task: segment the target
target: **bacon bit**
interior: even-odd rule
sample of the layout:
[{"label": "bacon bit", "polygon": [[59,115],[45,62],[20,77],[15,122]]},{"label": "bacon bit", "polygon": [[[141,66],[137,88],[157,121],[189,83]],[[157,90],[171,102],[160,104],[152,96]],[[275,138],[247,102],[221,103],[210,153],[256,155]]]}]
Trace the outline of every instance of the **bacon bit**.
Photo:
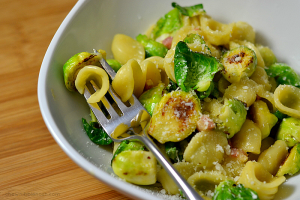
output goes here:
[{"label": "bacon bit", "polygon": [[200,27],[195,27],[194,30],[200,30]]},{"label": "bacon bit", "polygon": [[248,155],[241,149],[235,148],[231,148],[231,156],[235,157],[242,162],[246,162],[248,159]]},{"label": "bacon bit", "polygon": [[174,37],[170,36],[168,37],[162,41],[162,44],[168,48],[169,50],[171,47],[173,38]]},{"label": "bacon bit", "polygon": [[202,115],[197,123],[197,129],[198,131],[211,130],[215,128],[215,124],[213,120],[211,118],[210,119],[208,115]]}]

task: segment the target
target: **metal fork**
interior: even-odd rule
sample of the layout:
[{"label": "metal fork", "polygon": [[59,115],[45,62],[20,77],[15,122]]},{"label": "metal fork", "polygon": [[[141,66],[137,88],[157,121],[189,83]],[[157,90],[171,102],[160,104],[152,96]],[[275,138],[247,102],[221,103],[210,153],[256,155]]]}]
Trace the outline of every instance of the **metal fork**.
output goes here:
[{"label": "metal fork", "polygon": [[[145,144],[145,145],[155,156],[159,162],[164,168],[172,178],[184,194],[187,199],[196,200],[203,200],[197,192],[188,183],[182,176],[163,155],[160,150],[157,146],[148,135],[144,129],[140,132],[136,131],[135,127],[132,127],[132,121],[135,120],[139,121],[142,115],[142,111],[147,111],[133,94],[129,105],[127,105],[121,101],[121,100],[113,90],[111,84],[110,85],[108,93],[114,101],[118,105],[119,111],[115,110],[113,105],[111,105],[109,100],[107,97],[103,97],[106,103],[103,104],[108,113],[110,117],[108,118],[103,111],[90,104],[89,105],[94,114],[99,122],[103,128],[113,141],[118,142],[123,140],[138,139]],[[112,135],[116,127],[122,124],[126,124],[129,130],[135,134],[129,136],[125,138],[117,138]],[[111,78],[113,80],[116,74],[106,61],[103,58],[99,61],[107,73]],[[87,100],[91,95],[89,89],[91,90],[91,88],[85,88],[84,96]],[[120,111],[122,112],[120,117]]]}]

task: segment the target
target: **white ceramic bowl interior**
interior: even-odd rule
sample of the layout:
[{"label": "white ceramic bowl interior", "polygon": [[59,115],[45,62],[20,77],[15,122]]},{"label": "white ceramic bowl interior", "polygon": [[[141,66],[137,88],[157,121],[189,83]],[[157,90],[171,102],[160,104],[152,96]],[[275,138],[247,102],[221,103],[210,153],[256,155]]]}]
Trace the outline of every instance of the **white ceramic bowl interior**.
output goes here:
[{"label": "white ceramic bowl interior", "polygon": [[[38,83],[38,97],[42,115],[49,130],[57,142],[70,158],[85,170],[107,184],[132,197],[140,199],[169,199],[166,195],[159,193],[157,188],[135,186],[127,183],[114,176],[110,164],[112,150],[107,147],[100,147],[92,143],[84,132],[81,122],[82,117],[89,119],[89,109],[83,97],[77,93],[70,92],[64,87],[62,66],[75,53],[86,51],[91,53],[93,48],[107,50],[108,58],[112,58],[110,47],[114,34],[122,33],[135,38],[139,33],[143,33],[162,16],[172,8],[170,0],[95,0],[79,0],[58,29],[45,55],[40,71]],[[246,21],[256,29],[257,42],[270,47],[276,55],[279,61],[287,63],[299,73],[300,69],[300,42],[299,38],[300,30],[298,23],[300,16],[300,1],[294,0],[289,1],[271,0],[262,1],[258,0],[247,1],[235,0],[204,0],[200,1],[192,0],[187,1],[177,0],[180,5],[187,6],[202,3],[207,13],[215,19],[225,23],[240,21]],[[300,199],[300,174],[289,179],[281,187],[275,199]]]}]

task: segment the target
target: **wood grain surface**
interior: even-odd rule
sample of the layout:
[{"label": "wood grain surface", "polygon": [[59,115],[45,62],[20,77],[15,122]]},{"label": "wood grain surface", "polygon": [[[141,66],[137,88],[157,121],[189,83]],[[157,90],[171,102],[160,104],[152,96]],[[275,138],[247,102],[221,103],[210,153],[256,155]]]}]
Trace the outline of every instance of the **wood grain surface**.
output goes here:
[{"label": "wood grain surface", "polygon": [[77,166],[62,150],[54,140],[46,127],[41,115],[39,108],[37,96],[37,86],[39,71],[44,55],[51,40],[62,21],[75,4],[77,0],[0,0],[0,89],[1,90],[0,101],[0,199],[117,199],[131,199],[115,191],[108,186],[93,177]]}]

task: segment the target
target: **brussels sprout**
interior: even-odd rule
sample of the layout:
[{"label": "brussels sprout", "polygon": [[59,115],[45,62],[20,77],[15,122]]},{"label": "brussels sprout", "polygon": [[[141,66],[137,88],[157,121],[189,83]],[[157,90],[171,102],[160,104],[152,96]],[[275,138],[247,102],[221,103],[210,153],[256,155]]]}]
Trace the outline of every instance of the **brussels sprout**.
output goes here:
[{"label": "brussels sprout", "polygon": [[116,73],[122,66],[117,60],[113,59],[107,59],[106,61],[111,67]]},{"label": "brussels sprout", "polygon": [[165,150],[168,157],[174,162],[179,162],[183,160],[183,152],[180,147],[179,143],[171,142],[166,142],[165,145]]},{"label": "brussels sprout", "polygon": [[175,78],[180,88],[184,91],[189,91],[195,89],[200,92],[206,91],[210,86],[211,81],[213,80],[214,76],[217,72],[221,70],[221,65],[216,58],[208,55],[191,51],[185,42],[181,41],[176,45],[174,59],[174,66]]},{"label": "brussels sprout", "polygon": [[[97,55],[97,54],[85,52],[78,53],[73,56],[64,64],[63,68],[64,80],[66,88],[71,91],[76,91],[75,82],[76,77],[80,69],[81,69],[85,66],[90,65],[102,66],[101,65],[99,61],[102,57],[102,55],[104,58],[106,54],[103,50],[103,55],[101,54],[101,53]],[[99,53],[102,50],[98,50]]]},{"label": "brussels sprout", "polygon": [[298,143],[300,142],[300,119],[299,119],[291,117],[289,118],[284,118],[281,123],[278,130],[277,136],[277,140],[283,140],[287,143],[288,147],[292,147]]},{"label": "brussels sprout", "polygon": [[164,58],[167,53],[168,49],[168,48],[163,45],[163,44],[156,41],[147,37],[146,35],[139,34],[136,38],[136,40],[142,44],[144,46],[146,54],[146,57],[157,56],[163,57]]},{"label": "brussels sprout", "polygon": [[148,90],[142,94],[139,98],[139,100],[141,103],[146,109],[152,117],[153,111],[155,107],[160,101],[162,97],[163,89],[164,91],[164,85],[163,83],[159,83],[159,85],[155,87]]},{"label": "brussels sprout", "polygon": [[277,62],[277,59],[272,50],[268,47],[260,45],[256,45],[256,46],[260,53],[264,61],[266,67],[267,65],[267,67]]},{"label": "brussels sprout", "polygon": [[151,33],[150,36],[151,39],[156,40],[159,36],[161,39],[159,40],[162,40],[170,36],[176,31],[182,27],[182,15],[177,8],[174,8],[158,20]]},{"label": "brussels sprout", "polygon": [[126,140],[122,141],[116,150],[112,158],[112,161],[110,162],[114,162],[113,161],[117,155],[124,151],[133,150],[145,150],[145,148],[144,144],[137,140],[133,140],[129,141],[130,140]]},{"label": "brussels sprout", "polygon": [[178,142],[188,137],[196,128],[197,122],[199,119],[201,110],[201,106],[199,100],[193,94],[182,91],[174,91],[163,96],[160,102],[155,106],[148,130],[148,133],[152,136],[159,142],[163,144],[170,141],[174,142]]},{"label": "brussels sprout", "polygon": [[205,10],[203,8],[203,4],[198,4],[193,6],[187,7],[183,7],[174,2],[172,3],[172,7],[177,8],[183,15],[187,16],[192,17],[206,13],[205,12]]},{"label": "brussels sprout", "polygon": [[277,176],[282,176],[286,174],[291,175],[295,174],[296,173],[300,170],[300,143],[299,143],[293,147],[284,163],[283,164],[279,169],[276,175]]},{"label": "brussels sprout", "polygon": [[286,64],[282,63],[275,63],[273,64],[267,68],[265,68],[266,71],[269,77],[274,78],[278,84],[287,85],[292,85],[296,87],[300,87],[300,76],[290,67]]},{"label": "brussels sprout", "polygon": [[90,124],[85,120],[87,119],[82,118],[82,121],[84,129],[91,141],[96,144],[101,145],[108,145],[112,143],[112,141],[111,139],[104,130],[99,124],[98,122],[92,121],[91,120]]},{"label": "brussels sprout", "polygon": [[157,162],[155,157],[151,152],[138,150],[134,150],[130,151],[123,151],[115,157],[115,158],[112,163],[112,167],[115,174],[119,176],[120,178],[124,179],[128,182],[140,185],[150,185],[155,183],[156,181],[157,166]]},{"label": "brussels sprout", "polygon": [[221,182],[215,190],[212,200],[236,200],[259,200],[258,194],[253,190],[249,188],[245,188],[242,184],[238,184],[236,185],[234,181],[230,180],[226,180],[226,181]]},{"label": "brussels sprout", "polygon": [[246,119],[247,111],[243,103],[238,100],[234,99],[226,99],[224,103],[224,105],[221,110],[221,114],[219,115],[219,119],[223,122],[217,125],[219,129],[227,133],[227,137],[230,138],[234,136],[241,128]]},{"label": "brussels sprout", "polygon": [[188,44],[189,48],[193,48],[191,47],[195,48],[191,50],[195,51],[205,53],[209,55],[211,55],[211,51],[209,47],[206,44],[203,38],[203,36],[201,36],[198,34],[188,34],[183,41]]},{"label": "brussels sprout", "polygon": [[257,62],[257,58],[255,52],[249,48],[245,46],[239,46],[227,52],[222,56],[222,63],[224,67],[224,69],[222,72],[223,76],[230,82],[233,83],[238,82],[244,77],[249,77],[252,75],[256,68]]}]

